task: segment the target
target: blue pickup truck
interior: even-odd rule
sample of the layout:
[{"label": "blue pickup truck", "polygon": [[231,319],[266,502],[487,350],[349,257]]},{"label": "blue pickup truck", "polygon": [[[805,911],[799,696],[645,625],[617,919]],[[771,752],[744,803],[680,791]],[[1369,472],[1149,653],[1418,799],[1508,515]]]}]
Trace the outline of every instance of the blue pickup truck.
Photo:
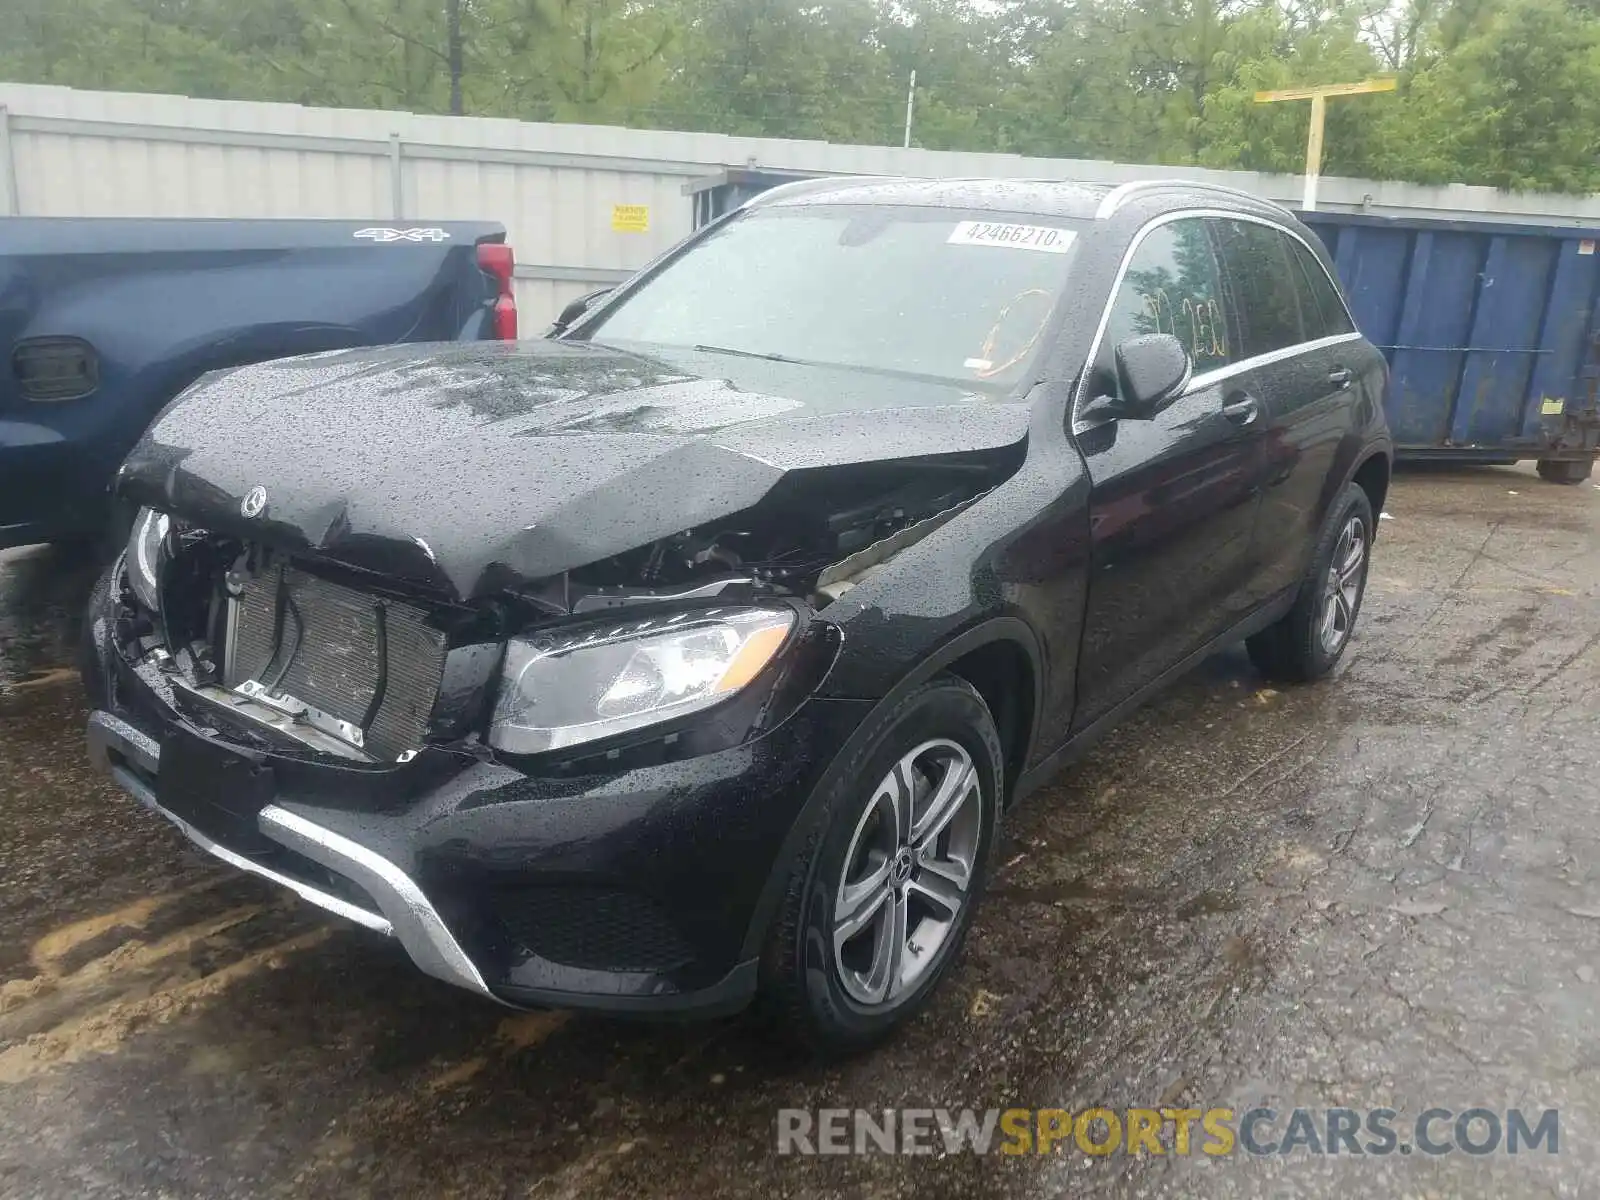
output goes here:
[{"label": "blue pickup truck", "polygon": [[97,537],[107,522],[107,482],[161,408],[204,373],[290,355],[388,343],[516,338],[512,253],[500,224],[330,221],[0,218],[0,547]]}]

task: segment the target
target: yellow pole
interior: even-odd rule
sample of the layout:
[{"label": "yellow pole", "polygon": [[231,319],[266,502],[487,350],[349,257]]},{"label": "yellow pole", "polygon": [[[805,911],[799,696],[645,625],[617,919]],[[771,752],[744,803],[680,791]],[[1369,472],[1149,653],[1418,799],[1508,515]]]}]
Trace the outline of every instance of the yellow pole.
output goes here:
[{"label": "yellow pole", "polygon": [[1306,157],[1303,204],[1304,211],[1315,211],[1322,155],[1326,106],[1326,97],[1320,93],[1311,98],[1311,114]]},{"label": "yellow pole", "polygon": [[1315,211],[1322,155],[1327,97],[1332,96],[1344,96],[1396,90],[1396,80],[1389,78],[1367,80],[1363,82],[1257,92],[1254,98],[1257,103],[1310,99],[1312,103],[1306,158],[1303,207],[1307,211]]}]

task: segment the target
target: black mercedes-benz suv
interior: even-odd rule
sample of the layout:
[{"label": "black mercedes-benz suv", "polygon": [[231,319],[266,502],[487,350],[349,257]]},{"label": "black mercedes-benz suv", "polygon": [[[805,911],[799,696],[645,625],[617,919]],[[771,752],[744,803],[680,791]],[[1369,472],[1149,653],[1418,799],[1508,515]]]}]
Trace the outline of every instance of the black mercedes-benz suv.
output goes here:
[{"label": "black mercedes-benz suv", "polygon": [[1266,674],[1305,681],[1325,674],[1349,645],[1390,470],[1385,359],[1356,331],[1319,242],[1284,209],[1237,192],[1174,182],[1103,187],[1016,181],[824,180],[783,186],[695,235],[610,294],[575,303],[544,340],[332,352],[207,376],[167,408],[117,475],[116,492],[142,509],[125,552],[97,587],[87,625],[91,752],[124,788],[210,853],[399,942],[423,971],[507,1004],[650,1012],[728,1012],[758,997],[792,1034],[823,1051],[864,1046],[912,1014],[950,968],[984,886],[1002,814],[1164,682],[1238,638]]}]

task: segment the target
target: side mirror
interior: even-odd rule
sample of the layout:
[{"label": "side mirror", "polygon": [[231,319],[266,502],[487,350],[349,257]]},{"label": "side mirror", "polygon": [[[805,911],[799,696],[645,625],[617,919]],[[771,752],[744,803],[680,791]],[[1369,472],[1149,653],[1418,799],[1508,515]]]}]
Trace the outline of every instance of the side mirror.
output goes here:
[{"label": "side mirror", "polygon": [[1129,338],[1116,347],[1115,361],[1121,399],[1117,416],[1139,420],[1151,419],[1177,398],[1187,385],[1192,373],[1192,360],[1180,341],[1172,334],[1151,334]]},{"label": "side mirror", "polygon": [[611,293],[615,289],[605,288],[581,296],[568,303],[558,315],[549,332],[550,337],[564,332],[600,300]]}]

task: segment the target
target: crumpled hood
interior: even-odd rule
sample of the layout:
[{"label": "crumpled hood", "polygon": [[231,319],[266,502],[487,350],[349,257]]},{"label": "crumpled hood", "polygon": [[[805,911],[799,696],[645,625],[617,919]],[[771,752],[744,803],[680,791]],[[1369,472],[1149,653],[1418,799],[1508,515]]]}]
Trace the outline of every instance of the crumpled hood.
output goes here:
[{"label": "crumpled hood", "polygon": [[[460,600],[582,566],[754,505],[789,471],[995,448],[1016,443],[1027,433],[1027,405],[944,385],[867,373],[686,352],[655,358],[582,343],[531,341],[407,345],[277,360],[208,376],[166,408],[131,454],[114,485],[120,494],[216,529],[322,555],[439,589]],[[240,507],[254,487],[266,492],[265,510],[248,518]]]}]

